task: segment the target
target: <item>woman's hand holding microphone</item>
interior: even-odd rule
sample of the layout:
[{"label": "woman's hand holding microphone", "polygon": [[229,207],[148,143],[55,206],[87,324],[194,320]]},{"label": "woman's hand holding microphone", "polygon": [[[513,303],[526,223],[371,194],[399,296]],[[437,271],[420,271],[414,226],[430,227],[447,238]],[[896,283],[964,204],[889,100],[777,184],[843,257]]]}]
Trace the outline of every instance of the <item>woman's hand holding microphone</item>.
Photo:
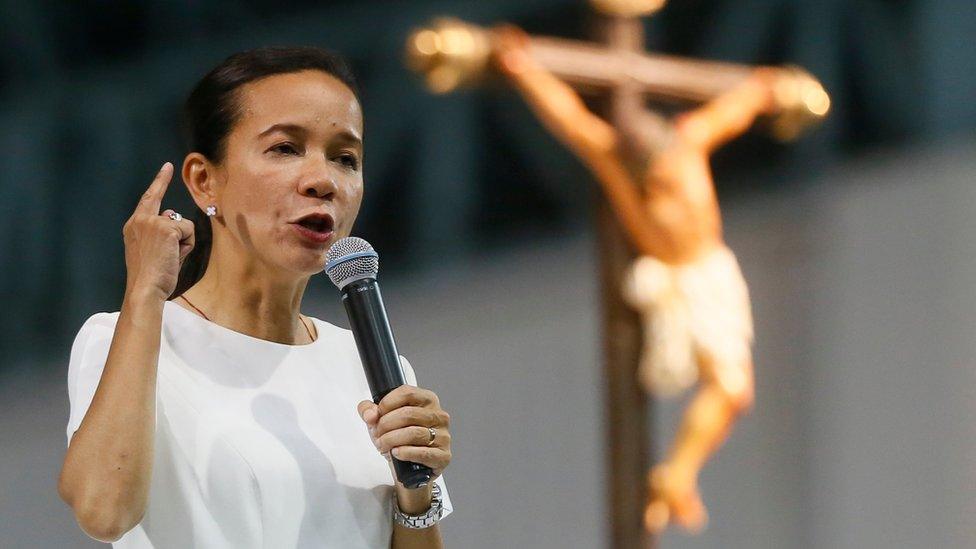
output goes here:
[{"label": "woman's hand holding microphone", "polygon": [[[430,467],[433,473],[431,482],[442,474],[451,461],[451,436],[449,431],[450,415],[441,408],[437,395],[432,391],[409,385],[403,385],[388,393],[377,405],[368,399],[359,403],[358,410],[378,451],[390,461],[390,453],[399,460],[417,463]],[[430,484],[425,489],[409,490],[397,481],[396,486],[399,505],[404,512],[414,514],[425,511],[430,505]]]},{"label": "woman's hand holding microphone", "polygon": [[133,213],[123,226],[123,235],[127,273],[126,295],[137,292],[146,297],[165,301],[175,289],[182,262],[194,247],[194,226],[191,220],[183,219],[170,208],[160,213],[161,202],[175,169],[170,162],[165,162],[149,187],[142,196]]}]

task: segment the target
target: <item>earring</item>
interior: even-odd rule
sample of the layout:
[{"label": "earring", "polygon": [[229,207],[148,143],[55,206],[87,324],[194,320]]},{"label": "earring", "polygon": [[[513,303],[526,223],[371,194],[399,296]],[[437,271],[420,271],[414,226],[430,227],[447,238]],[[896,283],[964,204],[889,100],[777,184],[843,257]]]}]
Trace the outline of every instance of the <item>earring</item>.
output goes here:
[{"label": "earring", "polygon": [[216,214],[216,206],[214,205],[209,205],[206,209],[206,214],[208,217],[213,216]]}]

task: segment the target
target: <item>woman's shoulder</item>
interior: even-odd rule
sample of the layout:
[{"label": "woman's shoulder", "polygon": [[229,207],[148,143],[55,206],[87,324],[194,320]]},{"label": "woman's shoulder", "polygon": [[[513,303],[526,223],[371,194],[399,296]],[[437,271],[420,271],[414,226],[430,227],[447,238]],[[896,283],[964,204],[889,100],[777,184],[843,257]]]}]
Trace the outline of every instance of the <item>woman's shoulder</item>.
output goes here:
[{"label": "woman's shoulder", "polygon": [[107,311],[92,313],[81,325],[75,337],[75,343],[79,341],[96,334],[103,333],[107,330],[109,333],[113,332],[119,317],[120,311],[107,312]]},{"label": "woman's shoulder", "polygon": [[112,339],[120,312],[116,311],[113,312],[97,312],[89,316],[82,324],[75,336],[71,348],[70,359],[72,363],[77,363],[85,356],[90,356],[93,349],[104,348],[106,353]]},{"label": "woman's shoulder", "polygon": [[[323,341],[328,343],[333,350],[337,347],[345,347],[352,355],[356,361],[360,361],[358,350],[353,332],[349,329],[341,327],[319,318],[310,316],[315,322],[319,330],[319,338],[326,338]],[[416,375],[411,364],[404,355],[399,354],[400,362],[407,383],[413,385],[417,385]]]},{"label": "woman's shoulder", "polygon": [[113,312],[97,312],[89,316],[78,330],[71,347],[67,370],[67,384],[70,406],[70,416],[67,430],[68,442],[80,424],[97,388],[109,352],[119,314],[119,311]]},{"label": "woman's shoulder", "polygon": [[354,337],[351,330],[334,324],[330,322],[314,316],[305,315],[313,321],[318,332],[318,337],[325,338],[333,344],[337,343],[350,344],[355,345]]},{"label": "woman's shoulder", "polygon": [[115,324],[117,321],[121,311],[100,311],[92,314],[87,318],[84,324],[87,325],[89,324],[94,325]]}]

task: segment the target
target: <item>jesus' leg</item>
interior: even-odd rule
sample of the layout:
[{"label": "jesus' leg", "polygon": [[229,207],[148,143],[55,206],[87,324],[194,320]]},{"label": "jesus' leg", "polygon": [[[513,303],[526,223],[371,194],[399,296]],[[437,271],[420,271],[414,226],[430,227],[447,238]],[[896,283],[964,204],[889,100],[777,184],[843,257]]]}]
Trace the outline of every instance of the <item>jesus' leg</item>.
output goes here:
[{"label": "jesus' leg", "polygon": [[669,455],[663,463],[653,469],[650,478],[651,500],[644,519],[651,531],[660,531],[669,522],[675,522],[690,530],[697,530],[704,526],[707,518],[697,487],[700,470],[711,454],[723,443],[736,419],[751,406],[753,395],[751,365],[732,367],[725,371],[716,372],[710,363],[703,369],[706,376],[702,385],[685,412],[684,417]]}]

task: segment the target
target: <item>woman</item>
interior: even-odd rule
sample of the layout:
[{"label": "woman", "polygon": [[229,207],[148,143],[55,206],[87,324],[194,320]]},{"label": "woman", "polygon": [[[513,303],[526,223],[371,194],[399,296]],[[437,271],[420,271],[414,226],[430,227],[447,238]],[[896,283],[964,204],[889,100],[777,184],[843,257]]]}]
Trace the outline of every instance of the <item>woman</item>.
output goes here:
[{"label": "woman", "polygon": [[[196,226],[172,210],[158,211],[175,168],[165,163],[123,227],[127,280],[120,312],[93,314],[80,329],[71,351],[68,380],[71,409],[67,432],[69,445],[59,480],[59,492],[88,536],[125,548],[250,547],[440,547],[441,540],[436,521],[452,511],[441,474],[452,458],[448,418],[434,392],[418,388],[410,363],[402,361],[408,383],[373,405],[351,333],[299,311],[309,277],[323,270],[329,245],[350,233],[362,199],[363,116],[352,76],[342,59],[316,48],[265,48],[232,55],[202,79],[187,100],[184,111],[191,149],[180,172],[193,201],[207,215]],[[437,481],[412,491],[394,480],[389,454],[432,467]]]}]

